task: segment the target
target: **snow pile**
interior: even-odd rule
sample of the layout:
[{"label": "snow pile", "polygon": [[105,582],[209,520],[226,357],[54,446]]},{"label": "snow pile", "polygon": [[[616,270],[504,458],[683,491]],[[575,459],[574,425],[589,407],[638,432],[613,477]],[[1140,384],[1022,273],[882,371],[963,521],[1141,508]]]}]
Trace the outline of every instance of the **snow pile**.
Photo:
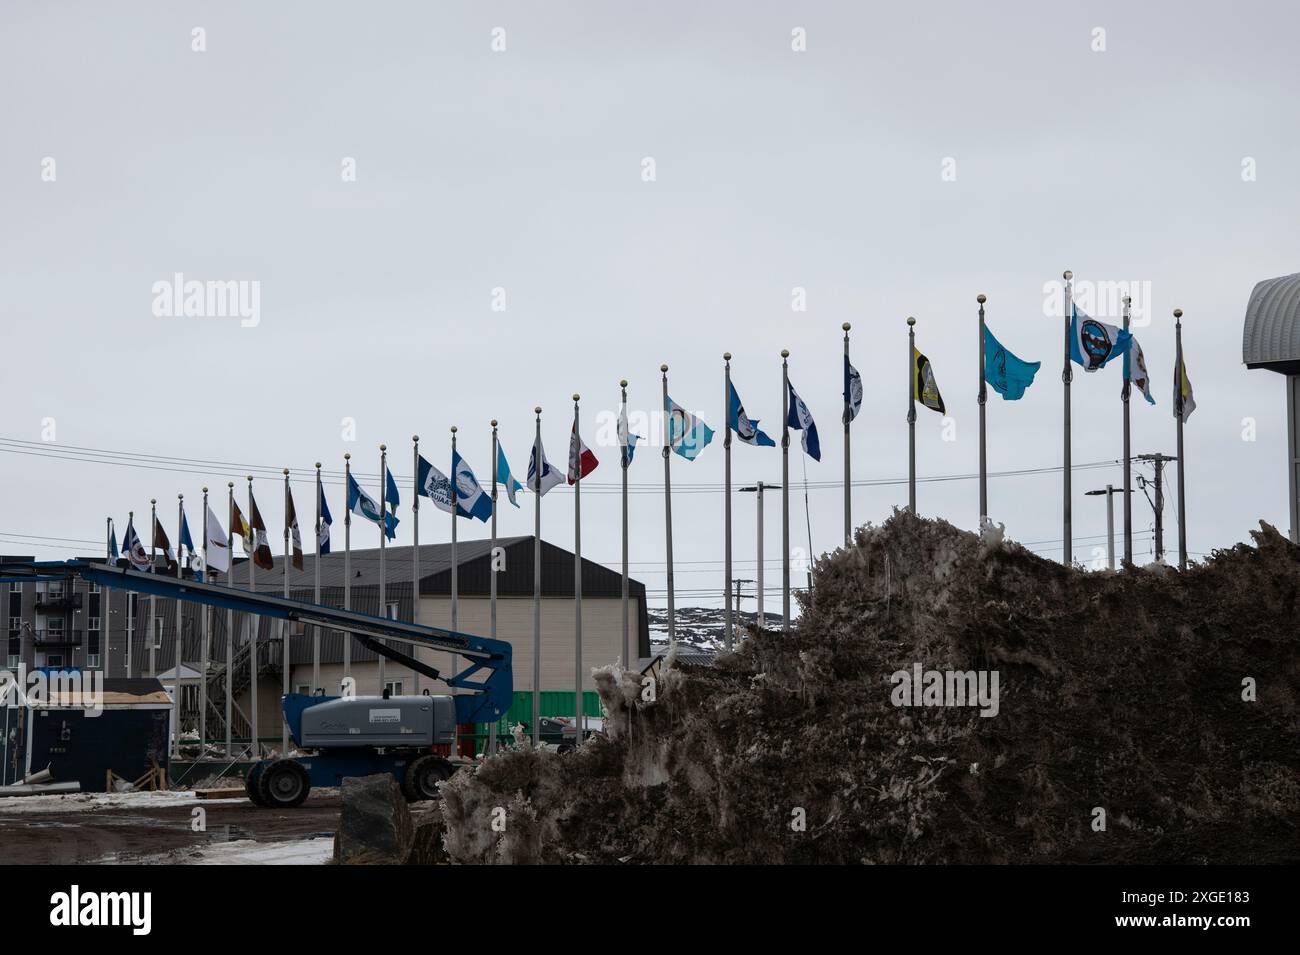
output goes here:
[{"label": "snow pile", "polygon": [[[607,719],[605,735],[567,755],[528,749],[501,753],[444,785],[450,857],[461,862],[950,862],[1300,862],[1300,639],[1293,624],[1300,607],[1300,551],[1264,524],[1253,546],[1240,545],[1190,569],[1091,574],[1037,557],[987,526],[979,536],[902,512],[816,563],[813,591],[793,632],[758,631],[711,667],[669,666],[652,687],[618,666],[594,672]],[[998,673],[997,707],[900,703],[895,674]]]}]

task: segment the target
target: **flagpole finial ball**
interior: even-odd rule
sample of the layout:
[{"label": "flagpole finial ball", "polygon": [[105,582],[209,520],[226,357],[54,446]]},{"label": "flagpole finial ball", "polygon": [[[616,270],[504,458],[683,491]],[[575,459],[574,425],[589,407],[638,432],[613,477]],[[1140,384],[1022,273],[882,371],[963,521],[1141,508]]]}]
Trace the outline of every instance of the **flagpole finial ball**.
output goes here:
[{"label": "flagpole finial ball", "polygon": [[156,504],[156,499],[152,499],[152,497],[150,501],[151,505]]},{"label": "flagpole finial ball", "polygon": [[178,500],[183,500],[183,494],[179,493],[178,494]]},{"label": "flagpole finial ball", "polygon": [[315,462],[315,467],[319,470],[322,466],[321,462]]},{"label": "flagpole finial ball", "polygon": [[349,460],[351,456],[349,451],[344,453],[345,460]]},{"label": "flagpole finial ball", "polygon": [[458,429],[458,427],[454,425],[450,427],[450,432],[453,434],[457,433]]},{"label": "flagpole finial ball", "polygon": [[287,476],[290,473],[288,468],[284,468],[283,470],[283,474]]},{"label": "flagpole finial ball", "polygon": [[495,428],[499,425],[497,419],[492,419],[490,423],[493,428]]},{"label": "flagpole finial ball", "polygon": [[1123,300],[1125,306],[1131,305],[1131,296],[1125,296]]},{"label": "flagpole finial ball", "polygon": [[250,475],[246,475],[246,480],[251,483],[252,479],[253,481],[253,477],[250,473]]},{"label": "flagpole finial ball", "polygon": [[987,296],[983,293],[979,293],[977,296],[977,302],[982,305],[987,301]]},{"label": "flagpole finial ball", "polygon": [[379,447],[382,453],[386,451],[386,444],[381,444]]},{"label": "flagpole finial ball", "polygon": [[416,434],[412,436],[412,441],[414,442],[418,442],[419,440],[419,436],[420,435]]},{"label": "flagpole finial ball", "polygon": [[732,356],[730,352],[724,352],[723,357],[725,361],[729,362]]},{"label": "flagpole finial ball", "polygon": [[910,316],[906,320],[909,327],[916,325],[916,319]]},{"label": "flagpole finial ball", "polygon": [[660,369],[662,373],[666,373],[668,370],[668,365],[666,364],[661,364]]},{"label": "flagpole finial ball", "polygon": [[535,414],[539,415],[543,411],[542,410],[541,406],[535,406],[534,410]]},{"label": "flagpole finial ball", "polygon": [[620,387],[625,389],[628,385],[628,379],[620,379]]},{"label": "flagpole finial ball", "polygon": [[1173,310],[1173,314],[1176,319],[1180,319],[1183,313],[1180,307]]},{"label": "flagpole finial ball", "polygon": [[205,486],[202,489],[203,493],[208,493],[208,488],[209,487]]},{"label": "flagpole finial ball", "polygon": [[228,481],[228,488],[232,488],[233,490],[234,482],[232,481]]},{"label": "flagpole finial ball", "polygon": [[1068,281],[1072,279],[1073,275],[1072,270],[1067,270],[1063,272],[1063,278]]},{"label": "flagpole finial ball", "polygon": [[788,358],[790,353],[788,349],[782,349],[781,356],[783,359]]},{"label": "flagpole finial ball", "polygon": [[578,393],[574,393],[572,397],[574,402],[576,403],[580,400],[580,396]]},{"label": "flagpole finial ball", "polygon": [[851,328],[851,324],[847,322],[842,324],[842,331],[848,332]]}]

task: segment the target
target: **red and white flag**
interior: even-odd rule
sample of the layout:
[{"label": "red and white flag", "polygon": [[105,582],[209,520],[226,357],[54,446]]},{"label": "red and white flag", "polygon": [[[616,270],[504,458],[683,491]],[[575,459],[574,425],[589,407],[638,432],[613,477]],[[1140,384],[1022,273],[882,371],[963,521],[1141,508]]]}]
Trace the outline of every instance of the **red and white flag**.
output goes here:
[{"label": "red and white flag", "polygon": [[580,478],[584,478],[598,467],[598,460],[592,451],[585,445],[577,431],[575,422],[572,428],[568,470],[568,482],[571,486]]}]

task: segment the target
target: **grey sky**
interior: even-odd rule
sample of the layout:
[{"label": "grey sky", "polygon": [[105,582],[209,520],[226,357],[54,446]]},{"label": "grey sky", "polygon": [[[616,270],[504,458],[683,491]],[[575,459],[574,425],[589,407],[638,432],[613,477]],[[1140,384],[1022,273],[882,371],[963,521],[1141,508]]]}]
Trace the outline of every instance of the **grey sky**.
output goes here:
[{"label": "grey sky", "polygon": [[[734,352],[734,379],[750,415],[779,433],[781,347],[791,349],[791,378],[819,422],[825,456],[807,475],[823,482],[840,478],[840,322],[852,321],[854,358],[866,385],[865,411],[853,428],[855,478],[906,476],[905,316],[913,314],[957,430],[945,443],[939,416],[918,410],[919,473],[970,473],[977,467],[975,293],[989,294],[988,322],[1008,349],[1044,365],[1024,400],[989,405],[991,470],[1060,465],[1060,324],[1044,315],[1044,285],[1071,268],[1078,280],[1150,282],[1152,325],[1139,330],[1158,405],[1133,404],[1134,452],[1173,451],[1171,308],[1185,309],[1185,350],[1199,408],[1187,425],[1189,549],[1199,553],[1243,539],[1260,517],[1287,529],[1283,378],[1240,365],[1241,319],[1254,282],[1300,269],[1295,8],[1284,4],[763,4],[454,3],[22,4],[1,9],[0,273],[4,390],[0,437],[40,442],[45,418],[55,419],[57,444],[294,468],[299,515],[311,516],[310,465],[340,468],[346,450],[372,475],[384,440],[410,476],[410,435],[446,471],[448,426],[459,425],[463,454],[487,482],[491,417],[518,476],[525,472],[536,403],[550,459],[564,462],[573,391],[583,393],[583,431],[602,462],[592,484],[617,482],[617,451],[596,445],[596,415],[614,408],[625,375],[634,409],[658,408],[658,364],[670,363],[670,393],[720,432],[698,462],[673,461],[674,482],[722,482],[722,351]],[[176,492],[185,492],[196,527],[200,486],[221,488],[240,468],[187,475],[2,453],[0,551],[60,558],[93,546],[24,546],[17,534],[100,540],[105,520],[160,499],[172,527]],[[178,271],[191,279],[260,281],[260,325],[243,329],[236,318],[155,318],[151,286]],[[1060,474],[992,480],[989,508],[1013,536],[1059,558]],[[674,496],[679,588],[721,589],[722,496]],[[1074,379],[1075,462],[1120,455],[1119,367]],[[633,570],[653,591],[663,589],[662,495],[633,497]],[[619,552],[617,495],[584,495],[584,554],[613,564]],[[1118,469],[1076,475],[1076,557],[1089,560],[1105,529],[1104,505],[1081,492],[1122,478]],[[977,521],[975,481],[921,485],[918,509],[970,528]],[[840,491],[811,491],[814,549],[834,547],[841,533]],[[736,483],[780,479],[780,451],[736,445]],[[855,520],[880,520],[907,497],[905,484],[855,490]],[[753,577],[753,497],[735,497],[737,577]],[[571,494],[557,490],[544,501],[544,536],[572,544]],[[775,494],[768,505],[769,583],[779,582],[780,512]],[[663,465],[652,448],[633,464],[633,483],[660,487]],[[259,498],[279,553],[280,491],[259,481]],[[502,534],[532,533],[532,503],[503,509]],[[422,539],[444,539],[447,517],[428,509]],[[805,541],[801,488],[792,504],[793,545]],[[404,482],[400,543],[409,543],[409,484]],[[1136,497],[1135,529],[1150,527],[1150,508]],[[807,312],[791,311],[792,288],[806,288]],[[357,182],[341,181],[343,157],[356,158]],[[807,29],[807,52],[790,50],[795,27]],[[374,546],[372,528],[354,526],[357,546]],[[1256,160],[1258,181],[1242,181],[1243,157]],[[505,28],[506,52],[491,51],[493,27]],[[191,51],[193,27],[206,30],[206,52]],[[1241,440],[1245,417],[1257,420],[1257,442]],[[642,158],[654,157],[657,181],[642,181]],[[506,289],[506,312],[491,310],[493,288]],[[341,440],[343,418],[356,419],[356,442]],[[1094,27],[1106,29],[1106,52],[1092,51]],[[956,160],[956,181],[940,178],[945,156]],[[42,181],[44,158],[56,160],[57,180]],[[334,517],[342,519],[342,488],[331,488]],[[803,475],[796,436],[790,474]]]}]

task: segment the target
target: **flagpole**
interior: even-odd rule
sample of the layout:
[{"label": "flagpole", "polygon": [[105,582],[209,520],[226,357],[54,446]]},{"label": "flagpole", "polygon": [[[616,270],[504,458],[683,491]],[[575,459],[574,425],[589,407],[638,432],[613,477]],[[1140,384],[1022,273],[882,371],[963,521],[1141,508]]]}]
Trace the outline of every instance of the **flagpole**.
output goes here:
[{"label": "flagpole", "polygon": [[[234,632],[234,609],[227,609],[226,623],[225,676],[226,683],[224,708],[225,732],[225,756],[233,760],[232,720],[233,716],[233,654]],[[227,586],[233,590],[235,586],[233,541],[234,542],[234,519],[233,481],[228,481],[228,553],[229,565],[227,575]]]},{"label": "flagpole", "polygon": [[1071,392],[1072,370],[1070,364],[1070,337],[1072,310],[1072,272],[1068,270],[1062,273],[1065,281],[1064,352],[1062,378],[1064,391],[1063,414],[1064,443],[1063,448],[1063,562],[1067,567],[1073,564],[1072,531],[1072,508],[1071,421]]},{"label": "flagpole", "polygon": [[[629,459],[627,442],[630,441],[630,424],[621,440],[622,500],[621,600],[622,618],[622,666],[626,669],[631,669],[630,650],[629,577],[629,544],[628,474]],[[627,387],[628,383],[626,379],[620,379],[622,414],[626,417]]]},{"label": "flagpole", "polygon": [[909,432],[909,510],[914,516],[916,513],[916,459],[915,426],[916,419],[915,398],[918,379],[914,334],[915,318],[909,316],[906,321],[909,328],[908,363],[908,383],[909,409],[907,417]]},{"label": "flagpole", "polygon": [[[490,536],[490,559],[489,568],[490,590],[490,638],[497,639],[497,576],[496,561],[497,539],[497,511],[498,483],[497,464],[499,452],[498,441],[498,423],[496,419],[491,419],[492,434],[492,478],[491,501],[492,506]],[[495,754],[497,750],[497,732],[500,716],[489,724],[488,754]]]},{"label": "flagpole", "polygon": [[[451,600],[450,612],[451,628],[453,632],[458,632],[458,566],[457,551],[459,499],[456,470],[453,466],[450,482],[451,512],[451,557],[450,578]],[[457,426],[453,425],[450,429],[453,462],[457,452]],[[459,726],[454,737],[450,753],[454,757],[460,754]],[[458,666],[456,654],[452,651],[449,655],[451,674],[455,674]]]},{"label": "flagpole", "polygon": [[987,487],[986,418],[987,390],[986,383],[985,312],[986,295],[981,293],[976,296],[979,307],[979,348],[978,370],[979,374],[978,395],[979,419],[979,524],[981,529],[988,518]]},{"label": "flagpole", "polygon": [[[350,500],[350,453],[345,453],[345,498],[344,521],[345,546],[344,563],[344,610],[351,610],[350,518],[351,513]],[[349,680],[351,674],[351,645],[353,637],[350,632],[344,632],[342,653],[343,681]]]},{"label": "flagpole", "polygon": [[732,430],[730,424],[730,394],[731,390],[730,371],[731,352],[724,352],[724,421],[725,433],[723,445],[724,449],[724,600],[725,648],[730,652],[733,642],[732,593],[732,531],[731,490],[731,460]]},{"label": "flagpole", "polygon": [[[101,621],[101,651],[103,662],[102,668],[106,678],[111,675],[111,588],[104,586],[104,602]],[[112,557],[112,540],[113,534],[111,517],[106,517],[106,555],[105,566],[109,568],[115,567]]]},{"label": "flagpole", "polygon": [[[174,694],[172,710],[174,729],[171,752],[174,758],[179,758],[180,752],[182,686],[181,681],[181,659],[183,655],[182,636],[182,601],[178,598],[174,600],[175,606],[175,637]],[[179,581],[182,577],[181,555],[182,545],[182,533],[184,525],[183,510],[183,494],[178,494],[178,516],[176,550],[176,577]]]},{"label": "flagpole", "polygon": [[[249,660],[250,688],[250,751],[253,759],[260,759],[259,721],[258,716],[258,642],[260,626],[260,617],[254,614],[250,616]],[[245,475],[248,485],[250,553],[248,561],[249,575],[249,590],[251,594],[256,594],[255,575],[255,557],[257,546],[256,529],[253,525],[254,515],[254,508],[252,487],[253,475]]]},{"label": "flagpole", "polygon": [[[127,591],[126,598],[127,631],[126,648],[126,677],[129,679],[133,678],[134,669],[133,662],[133,638],[135,611],[138,602],[131,591]],[[133,521],[134,511],[129,511],[129,519],[128,526],[134,533]],[[130,561],[128,556],[128,566]]]},{"label": "flagpole", "polygon": [[534,624],[531,717],[532,742],[535,749],[539,744],[540,697],[541,615],[541,503],[541,490],[542,464],[540,423],[541,405],[534,408],[536,419],[536,432],[533,456],[535,512],[534,567],[534,587],[533,606]]},{"label": "flagpole", "polygon": [[[385,570],[386,522],[388,504],[386,498],[386,443],[379,446],[381,453],[379,483],[380,520],[379,525],[380,538],[379,555],[378,616],[387,618]],[[385,657],[380,653],[377,657],[377,673],[378,693],[381,697],[385,691],[386,674]]]},{"label": "flagpole", "polygon": [[[412,505],[413,527],[412,574],[412,622],[418,625],[420,616],[420,595],[419,590],[420,574],[419,527],[419,489],[418,485],[419,475],[419,435],[412,435],[413,447],[413,482]],[[420,695],[420,674],[418,670],[413,670],[413,690],[415,695]],[[418,648],[412,647],[410,652],[418,658],[419,654]]]},{"label": "flagpole", "polygon": [[[314,603],[319,606],[321,602],[321,534],[322,527],[321,500],[323,490],[320,462],[315,462],[316,485],[314,530],[316,542],[316,558],[314,568]],[[313,627],[312,695],[320,691],[320,671],[321,629],[318,625]]]},{"label": "flagpole", "polygon": [[1175,409],[1177,420],[1176,454],[1178,459],[1178,482],[1177,486],[1179,531],[1178,530],[1179,553],[1179,571],[1186,570],[1187,556],[1185,497],[1185,470],[1184,425],[1185,410],[1183,394],[1184,372],[1182,341],[1181,308],[1174,308],[1173,313],[1176,320],[1176,380]]},{"label": "flagpole", "polygon": [[845,383],[843,420],[844,434],[844,537],[846,547],[850,545],[852,538],[851,505],[850,400],[848,376],[848,367],[850,351],[849,333],[852,324],[846,322],[841,325],[844,333]]},{"label": "flagpole", "polygon": [[[290,497],[290,470],[284,467],[284,554],[283,597],[287,600],[290,595],[290,578],[291,550],[289,519]],[[291,665],[291,632],[289,622],[286,620],[281,622],[282,646],[282,695],[289,696],[291,683],[290,675]],[[281,757],[287,756],[289,749],[289,732],[287,720],[283,715],[282,706],[282,736]]]},{"label": "flagpole", "polygon": [[[202,618],[202,627],[200,657],[199,705],[200,709],[199,729],[200,759],[206,758],[206,735],[207,681],[210,653],[210,629],[209,624],[210,608],[205,605],[201,608]],[[207,525],[208,499],[208,488],[203,486],[203,566],[205,583],[212,583],[212,573],[209,563],[209,555]]]},{"label": "flagpole", "polygon": [[583,715],[582,642],[582,576],[580,498],[580,489],[583,467],[579,426],[579,406],[580,396],[576,391],[573,395],[574,411],[572,450],[577,451],[576,459],[570,462],[574,473],[574,518],[575,535],[574,539],[575,649],[575,747],[582,744],[584,723]]},{"label": "flagpole", "polygon": [[668,364],[661,364],[663,403],[663,447],[665,506],[667,602],[667,617],[670,647],[676,645],[672,529],[670,459],[670,413],[668,409],[667,378]]},{"label": "flagpole", "polygon": [[783,633],[788,632],[790,627],[790,549],[789,526],[789,481],[788,462],[790,438],[789,431],[789,413],[788,348],[781,351],[783,383],[782,408],[782,527],[783,556],[782,560],[783,618],[782,629]]},{"label": "flagpole", "polygon": [[[155,631],[156,627],[156,595],[151,594],[149,604],[149,623],[146,631],[148,644],[149,677],[156,677]],[[151,538],[150,561],[150,573],[156,573],[156,548],[157,526],[156,499],[151,498]]]},{"label": "flagpole", "polygon": [[[1131,483],[1130,401],[1129,363],[1131,352],[1131,347],[1125,352],[1123,368],[1124,372],[1121,393],[1123,419],[1124,493],[1123,497],[1124,563],[1131,564],[1133,559],[1132,544]],[[1131,297],[1126,296],[1124,300],[1123,327],[1126,333],[1130,328]]]}]

